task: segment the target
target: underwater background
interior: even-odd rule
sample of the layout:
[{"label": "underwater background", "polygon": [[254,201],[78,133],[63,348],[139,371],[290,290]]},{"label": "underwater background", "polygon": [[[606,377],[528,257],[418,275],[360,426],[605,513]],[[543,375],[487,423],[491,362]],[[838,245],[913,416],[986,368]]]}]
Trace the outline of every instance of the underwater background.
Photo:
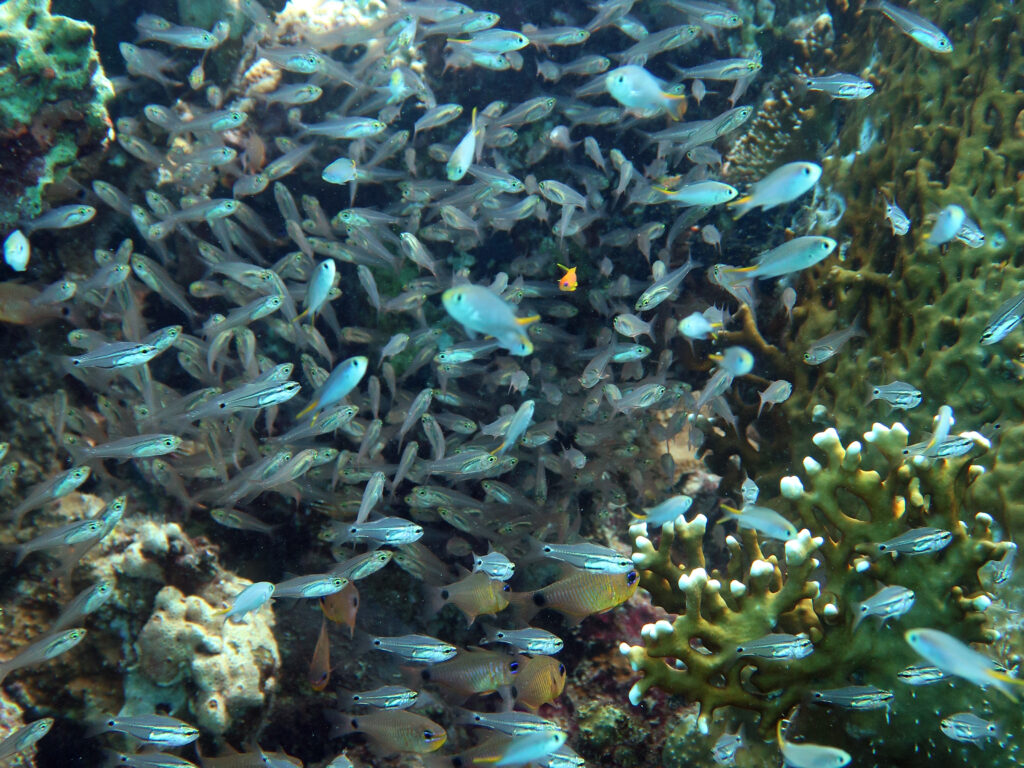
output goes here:
[{"label": "underwater background", "polygon": [[607,0],[598,3],[497,0],[477,7],[444,0],[8,0],[0,5],[0,351],[0,766],[48,766],[742,766],[1019,765],[1022,595],[1013,544],[1024,525],[1024,335],[1024,279],[1024,12],[1013,2]]}]

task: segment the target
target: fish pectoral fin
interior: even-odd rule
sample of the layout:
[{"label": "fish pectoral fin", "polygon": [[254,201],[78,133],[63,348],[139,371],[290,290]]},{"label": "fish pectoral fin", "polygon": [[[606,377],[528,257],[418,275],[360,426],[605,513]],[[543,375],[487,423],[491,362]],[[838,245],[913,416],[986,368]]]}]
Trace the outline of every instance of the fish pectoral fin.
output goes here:
[{"label": "fish pectoral fin", "polygon": [[516,324],[519,326],[527,326],[540,320],[541,319],[539,314],[535,315],[529,316],[528,317],[516,318]]}]

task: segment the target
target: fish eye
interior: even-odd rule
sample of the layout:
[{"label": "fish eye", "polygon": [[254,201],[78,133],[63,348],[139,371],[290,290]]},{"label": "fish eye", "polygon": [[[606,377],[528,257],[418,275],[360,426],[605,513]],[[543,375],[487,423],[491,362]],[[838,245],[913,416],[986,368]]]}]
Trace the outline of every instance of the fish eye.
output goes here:
[{"label": "fish eye", "polygon": [[375,638],[372,643],[377,647],[381,647],[382,643],[380,639]]},{"label": "fish eye", "polygon": [[558,669],[559,675],[565,675],[566,673],[566,669],[564,664],[560,663]]},{"label": "fish eye", "polygon": [[516,674],[519,670],[519,662],[515,661],[511,661],[509,665],[509,670],[511,674]]},{"label": "fish eye", "polygon": [[636,581],[638,577],[637,571],[633,570],[628,573],[626,577],[627,585],[632,586]]},{"label": "fish eye", "polygon": [[507,583],[503,585],[502,591],[505,592],[510,592],[511,590],[510,586]]}]

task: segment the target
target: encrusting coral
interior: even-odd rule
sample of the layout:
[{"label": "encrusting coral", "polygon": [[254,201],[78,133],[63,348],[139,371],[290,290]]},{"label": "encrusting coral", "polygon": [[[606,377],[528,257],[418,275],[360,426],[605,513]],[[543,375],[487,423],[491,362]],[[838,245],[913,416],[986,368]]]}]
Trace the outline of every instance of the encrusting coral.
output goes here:
[{"label": "encrusting coral", "polygon": [[[783,545],[761,542],[750,528],[727,538],[728,560],[721,568],[710,564],[705,548],[707,517],[679,518],[662,528],[656,544],[643,523],[631,527],[641,585],[669,616],[642,628],[643,645],[622,644],[621,651],[643,676],[629,693],[634,704],[655,686],[700,704],[699,730],[709,733],[716,709],[728,706],[756,713],[761,734],[767,737],[793,708],[814,699],[812,692],[861,684],[891,692],[892,717],[932,718],[938,728],[937,708],[945,715],[975,706],[979,689],[962,681],[943,693],[940,707],[936,687],[922,689],[898,683],[898,672],[921,661],[903,639],[903,630],[924,625],[945,631],[969,643],[990,644],[998,638],[985,613],[991,602],[979,579],[979,567],[1003,557],[1013,544],[993,542],[990,515],[964,507],[966,489],[984,473],[969,456],[947,460],[906,459],[908,431],[899,422],[890,428],[877,423],[864,436],[874,468],[865,467],[865,448],[859,441],[844,445],[833,428],[813,436],[826,460],[805,457],[803,479],[791,475],[781,481],[780,511],[804,527]],[[911,611],[872,630],[870,621],[859,622],[857,606],[882,585],[899,585],[914,591]],[[923,526],[950,531],[952,542],[942,550],[913,556],[882,553],[876,545]],[[880,748],[890,759],[920,750],[935,756],[963,747],[946,737],[919,745],[922,729],[890,730]],[[738,654],[738,647],[782,632],[810,640],[814,652],[769,658]],[[844,735],[822,730],[817,739],[841,747]],[[986,439],[978,435],[971,453],[975,458],[989,447]],[[849,712],[850,718],[880,716],[878,712]],[[1003,706],[1000,716],[1019,719],[1020,714]],[[770,553],[779,546],[784,555]]]},{"label": "encrusting coral", "polygon": [[105,76],[93,41],[94,29],[91,24],[49,13],[50,0],[10,0],[0,4],[0,103],[0,153],[4,158],[0,174],[0,226],[5,227],[40,214],[43,191],[49,185],[64,178],[71,166],[87,155],[100,149],[114,135],[105,104],[114,96],[113,86]]}]

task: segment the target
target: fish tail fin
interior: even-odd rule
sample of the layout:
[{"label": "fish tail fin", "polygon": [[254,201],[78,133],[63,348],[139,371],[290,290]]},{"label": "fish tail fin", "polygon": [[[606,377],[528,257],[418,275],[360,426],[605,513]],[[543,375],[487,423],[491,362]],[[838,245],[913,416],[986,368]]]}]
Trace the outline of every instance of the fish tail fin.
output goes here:
[{"label": "fish tail fin", "polygon": [[741,510],[735,508],[724,504],[719,504],[720,509],[721,509],[730,517],[737,517],[743,514]]},{"label": "fish tail fin", "polygon": [[687,112],[687,98],[685,94],[662,93],[666,101],[665,106],[667,112],[670,118],[674,121],[681,121]]},{"label": "fish tail fin", "polygon": [[297,414],[296,418],[301,419],[316,408],[319,404],[319,400],[316,399],[311,402]]},{"label": "fish tail fin", "polygon": [[519,326],[527,326],[539,321],[541,318],[539,314],[526,317],[516,318],[516,324]]},{"label": "fish tail fin", "polygon": [[310,309],[308,308],[301,313],[295,317],[292,321],[292,323],[300,323],[303,318],[310,313]]},{"label": "fish tail fin", "polygon": [[[991,678],[1000,682],[1011,684],[1017,686],[1024,686],[1024,679],[1015,678],[1005,673],[994,670],[987,672]],[[1019,701],[1019,697],[1015,693],[1012,688],[1002,685],[996,687],[1015,702]]]},{"label": "fish tail fin", "polygon": [[455,43],[466,44],[470,42],[470,40],[463,40],[452,38],[446,38],[446,43]]},{"label": "fish tail fin", "polygon": [[730,207],[735,209],[734,214],[734,219],[737,220],[743,217],[752,207],[752,195],[744,195],[744,196],[736,199],[726,204]]}]

